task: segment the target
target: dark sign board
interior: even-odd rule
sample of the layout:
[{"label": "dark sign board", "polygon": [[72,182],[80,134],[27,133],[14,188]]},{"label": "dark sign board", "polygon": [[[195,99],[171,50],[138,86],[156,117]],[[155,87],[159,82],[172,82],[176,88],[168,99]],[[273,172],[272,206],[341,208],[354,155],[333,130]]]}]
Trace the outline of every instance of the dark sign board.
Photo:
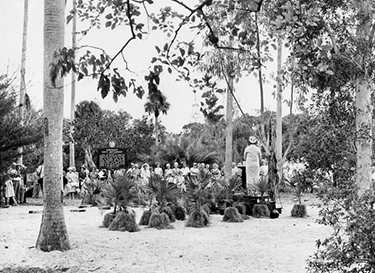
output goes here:
[{"label": "dark sign board", "polygon": [[106,169],[112,169],[125,168],[126,164],[126,153],[125,149],[121,148],[99,148],[98,151],[98,163],[97,165],[99,169],[105,168]]}]

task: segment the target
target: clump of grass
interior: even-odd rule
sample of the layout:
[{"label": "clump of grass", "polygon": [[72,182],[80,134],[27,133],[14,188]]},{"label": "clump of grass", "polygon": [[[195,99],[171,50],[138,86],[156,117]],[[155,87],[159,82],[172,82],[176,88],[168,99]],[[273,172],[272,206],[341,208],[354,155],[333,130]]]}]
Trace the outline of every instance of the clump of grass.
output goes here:
[{"label": "clump of grass", "polygon": [[149,222],[149,227],[159,229],[172,229],[173,227],[174,226],[170,225],[170,221],[168,215],[165,213],[160,213],[156,211],[152,213]]},{"label": "clump of grass", "polygon": [[111,224],[109,226],[109,230],[115,231],[116,230],[121,231],[136,232],[140,230],[135,220],[135,213],[119,212],[113,220]]},{"label": "clump of grass", "polygon": [[270,211],[267,205],[265,204],[255,204],[253,207],[252,214],[254,217],[259,218],[263,217],[268,218],[270,217]]},{"label": "clump of grass", "polygon": [[176,205],[174,211],[174,215],[175,213],[176,220],[180,220],[182,221],[186,219],[186,213],[185,208],[179,205]]},{"label": "clump of grass", "polygon": [[187,219],[186,227],[194,227],[199,228],[209,226],[210,222],[210,220],[208,214],[202,209],[203,210],[194,209],[189,216],[188,221]]},{"label": "clump of grass", "polygon": [[234,202],[232,206],[236,208],[241,215],[246,214],[247,210],[246,212],[246,206],[241,202]]},{"label": "clump of grass", "polygon": [[108,228],[114,219],[115,219],[116,215],[114,212],[110,212],[110,213],[105,214],[102,224],[103,227]]},{"label": "clump of grass", "polygon": [[207,215],[209,216],[211,214],[211,210],[209,205],[208,204],[204,204],[203,203],[202,208]]},{"label": "clump of grass", "polygon": [[242,219],[245,220],[249,220],[251,216],[247,215],[247,210],[245,204],[242,202],[234,202],[232,206],[236,208],[237,208],[237,209],[240,214]]},{"label": "clump of grass", "polygon": [[152,212],[151,210],[148,210],[144,211],[139,222],[139,225],[143,225],[147,226],[149,223],[149,222]]},{"label": "clump of grass", "polygon": [[291,216],[294,217],[299,218],[303,218],[307,216],[306,204],[295,204],[294,205],[291,212]]},{"label": "clump of grass", "polygon": [[246,214],[241,214],[241,218],[244,220],[249,220],[250,218],[250,216]]},{"label": "clump of grass", "polygon": [[238,208],[232,207],[227,207],[224,212],[223,221],[228,222],[243,222],[241,215],[237,209]]},{"label": "clump of grass", "polygon": [[167,207],[163,207],[161,210],[161,213],[165,213],[168,217],[170,221],[171,222],[175,222],[176,220],[175,214],[174,213],[171,207],[169,206],[165,206]]}]

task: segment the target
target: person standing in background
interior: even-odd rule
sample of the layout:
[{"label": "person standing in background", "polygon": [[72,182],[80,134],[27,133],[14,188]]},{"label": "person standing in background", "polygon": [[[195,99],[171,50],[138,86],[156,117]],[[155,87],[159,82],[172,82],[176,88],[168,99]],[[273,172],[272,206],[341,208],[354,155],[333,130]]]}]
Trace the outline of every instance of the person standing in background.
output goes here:
[{"label": "person standing in background", "polygon": [[82,165],[80,169],[80,171],[78,175],[79,177],[79,190],[83,189],[82,188],[83,183],[84,184],[89,175],[89,171],[87,169],[86,165]]},{"label": "person standing in background", "polygon": [[43,159],[41,163],[38,167],[37,170],[38,180],[39,188],[42,193],[42,197],[43,195],[43,187],[44,171],[44,161]]},{"label": "person standing in background", "polygon": [[16,200],[15,197],[14,188],[11,176],[8,172],[6,179],[5,186],[5,191],[6,205],[10,205],[11,200],[13,201],[13,205],[17,206],[18,205]]},{"label": "person standing in background", "polygon": [[260,173],[261,155],[261,151],[259,147],[257,146],[258,142],[257,138],[253,136],[249,136],[249,146],[246,147],[244,153],[244,157],[243,157],[246,163],[246,182],[247,190],[253,190],[254,186],[254,183],[258,180]]},{"label": "person standing in background", "polygon": [[75,193],[76,193],[79,186],[79,179],[77,171],[76,173],[76,168],[71,166],[67,169],[68,171],[66,175],[67,181],[67,183],[65,187],[65,192],[73,201],[75,198]]}]

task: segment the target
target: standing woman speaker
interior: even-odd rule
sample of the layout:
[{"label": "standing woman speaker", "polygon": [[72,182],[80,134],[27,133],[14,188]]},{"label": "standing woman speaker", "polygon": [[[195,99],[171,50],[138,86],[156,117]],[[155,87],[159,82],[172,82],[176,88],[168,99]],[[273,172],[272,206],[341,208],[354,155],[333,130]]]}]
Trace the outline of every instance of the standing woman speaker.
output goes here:
[{"label": "standing woman speaker", "polygon": [[246,166],[246,182],[247,190],[254,190],[254,184],[259,178],[260,173],[261,155],[261,151],[259,147],[257,146],[258,142],[257,138],[253,136],[249,136],[249,145],[245,148],[244,155],[244,159]]}]

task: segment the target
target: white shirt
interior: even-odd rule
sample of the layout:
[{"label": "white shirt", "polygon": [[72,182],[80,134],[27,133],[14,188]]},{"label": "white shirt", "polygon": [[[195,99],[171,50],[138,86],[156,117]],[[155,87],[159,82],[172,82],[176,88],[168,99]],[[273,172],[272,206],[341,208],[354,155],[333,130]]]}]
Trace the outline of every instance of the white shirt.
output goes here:
[{"label": "white shirt", "polygon": [[44,176],[44,164],[40,165],[39,165],[37,169],[37,174],[39,174],[39,178],[43,178]]},{"label": "white shirt", "polygon": [[160,167],[156,167],[154,171],[155,174],[158,175],[163,176],[163,169]]}]

